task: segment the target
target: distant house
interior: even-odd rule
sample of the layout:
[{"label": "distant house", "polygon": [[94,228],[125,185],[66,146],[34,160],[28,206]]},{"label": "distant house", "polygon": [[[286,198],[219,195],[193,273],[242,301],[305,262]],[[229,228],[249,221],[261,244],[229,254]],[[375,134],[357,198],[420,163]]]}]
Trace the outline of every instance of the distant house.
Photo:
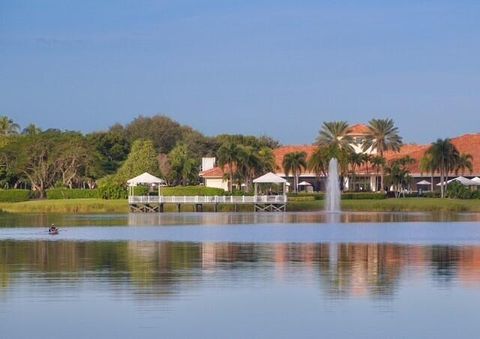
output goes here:
[{"label": "distant house", "polygon": [[225,177],[224,172],[222,168],[216,165],[216,159],[213,157],[203,157],[202,160],[202,166],[201,171],[198,175],[203,179],[205,187],[221,188],[228,192],[228,181]]}]

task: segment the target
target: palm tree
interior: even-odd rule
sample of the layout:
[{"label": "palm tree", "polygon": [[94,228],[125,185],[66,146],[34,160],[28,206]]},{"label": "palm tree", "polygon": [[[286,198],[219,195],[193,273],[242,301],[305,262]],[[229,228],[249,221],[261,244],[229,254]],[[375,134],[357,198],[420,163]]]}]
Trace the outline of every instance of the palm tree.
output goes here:
[{"label": "palm tree", "polygon": [[349,152],[353,152],[353,148],[352,146],[353,140],[350,134],[350,128],[349,124],[345,121],[334,121],[330,122],[324,122],[317,138],[316,142],[318,146],[337,150],[341,150]]},{"label": "palm tree", "polygon": [[[366,151],[370,149],[376,150],[379,155],[383,158],[386,151],[393,151],[398,152],[403,144],[402,139],[398,133],[398,128],[394,126],[394,121],[391,119],[373,119],[369,121],[368,130],[363,146],[363,150]],[[381,165],[381,188],[384,189],[384,165]]]},{"label": "palm tree", "polygon": [[470,173],[470,175],[473,171],[473,164],[472,162],[473,158],[471,154],[463,153],[461,154],[460,154],[455,165],[455,174],[458,175],[459,170],[463,176],[464,174],[466,169],[468,169]]},{"label": "palm tree", "polygon": [[261,175],[268,172],[273,171],[276,169],[275,157],[273,153],[273,150],[269,147],[262,147],[258,152],[259,163],[257,168],[256,169],[256,175]]},{"label": "palm tree", "polygon": [[437,139],[437,141],[431,144],[430,148],[425,152],[432,157],[432,167],[440,172],[440,177],[441,197],[444,198],[445,196],[445,191],[444,187],[445,183],[445,178],[446,176],[448,181],[448,174],[454,169],[456,164],[458,163],[459,153],[455,146],[451,142],[451,140],[447,138],[448,139]]},{"label": "palm tree", "polygon": [[294,177],[294,191],[297,192],[298,187],[298,177],[302,170],[305,170],[307,167],[307,156],[306,152],[293,152],[285,154],[282,164],[287,177],[289,173],[293,173]]},{"label": "palm tree", "polygon": [[241,150],[237,144],[232,142],[224,142],[218,150],[218,161],[223,170],[225,170],[225,167],[228,166],[229,174],[229,191],[232,192],[233,183],[234,177],[234,173],[240,159],[240,154]]},{"label": "palm tree", "polygon": [[349,157],[349,161],[351,169],[352,175],[352,189],[355,190],[356,168],[360,166],[364,163],[364,159],[362,154],[361,153],[351,152]]},{"label": "palm tree", "polygon": [[[423,172],[424,171],[430,173],[431,177],[430,176],[431,184],[431,190],[433,193],[434,189],[434,178],[435,166],[433,162],[433,158],[432,155],[427,152],[421,159],[420,162],[420,170]],[[423,177],[423,173],[422,172],[422,174]]]},{"label": "palm tree", "polygon": [[[366,153],[362,153],[361,155],[363,163],[365,164],[366,176],[367,177],[366,182],[366,187],[369,187],[370,185],[370,181],[369,183],[370,178],[369,165],[371,164],[373,157],[373,155]],[[370,189],[371,191],[371,188]]]},{"label": "palm tree", "polygon": [[19,133],[20,127],[18,124],[14,123],[12,119],[11,119],[6,116],[0,116],[0,135],[2,136],[6,136],[15,135]]},{"label": "palm tree", "polygon": [[[377,155],[373,156],[372,155],[371,161],[370,161],[373,168],[375,168],[376,172],[375,183],[375,192],[378,188],[378,183],[377,178],[379,175],[380,169],[384,167],[386,163],[386,161],[384,157]],[[383,190],[383,187],[380,187],[380,190]]]},{"label": "palm tree", "polygon": [[239,148],[238,160],[237,164],[239,177],[237,178],[241,181],[242,180],[245,182],[247,191],[249,191],[250,187],[250,183],[254,176],[256,171],[260,166],[261,161],[258,152],[251,146],[245,146],[241,145]]},{"label": "palm tree", "polygon": [[395,196],[398,198],[405,187],[411,180],[410,173],[408,166],[414,163],[417,161],[409,156],[407,156],[402,158],[391,161],[389,166],[385,169],[388,175],[388,180],[394,188]]}]

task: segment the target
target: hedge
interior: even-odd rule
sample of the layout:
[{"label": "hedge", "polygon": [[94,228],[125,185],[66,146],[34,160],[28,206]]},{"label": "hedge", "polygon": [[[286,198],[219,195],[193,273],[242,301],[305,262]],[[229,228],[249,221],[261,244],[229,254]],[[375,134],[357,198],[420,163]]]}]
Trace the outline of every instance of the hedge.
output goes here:
[{"label": "hedge", "polygon": [[379,200],[386,199],[386,195],[382,193],[370,192],[354,192],[350,193],[349,192],[345,193],[342,193],[342,200]]},{"label": "hedge", "polygon": [[0,190],[0,201],[3,202],[15,202],[26,201],[30,199],[33,195],[31,191],[30,190],[20,189],[9,189],[7,190]]},{"label": "hedge", "polygon": [[160,190],[160,194],[166,196],[222,196],[227,194],[223,189],[201,186],[176,186],[174,187],[162,187]]},{"label": "hedge", "polygon": [[[375,200],[385,199],[386,198],[385,194],[378,193],[372,192],[346,192],[341,194],[341,198],[344,200],[364,200],[368,199]],[[288,193],[287,196],[293,201],[304,201],[321,200],[325,199],[325,192],[318,192],[316,193]]]},{"label": "hedge", "polygon": [[98,189],[77,189],[57,188],[52,189],[48,189],[46,194],[47,199],[76,199],[95,198],[99,198],[100,196]]}]

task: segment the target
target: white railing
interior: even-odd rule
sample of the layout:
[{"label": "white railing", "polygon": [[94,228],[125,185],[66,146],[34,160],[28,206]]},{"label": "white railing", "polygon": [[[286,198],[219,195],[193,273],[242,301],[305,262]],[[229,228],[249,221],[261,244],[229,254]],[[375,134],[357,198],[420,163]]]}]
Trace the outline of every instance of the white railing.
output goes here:
[{"label": "white railing", "polygon": [[225,204],[240,204],[269,203],[282,204],[287,202],[287,195],[262,195],[260,196],[128,196],[129,204],[166,203],[173,203],[180,204],[184,203],[191,204],[216,204],[220,203]]}]

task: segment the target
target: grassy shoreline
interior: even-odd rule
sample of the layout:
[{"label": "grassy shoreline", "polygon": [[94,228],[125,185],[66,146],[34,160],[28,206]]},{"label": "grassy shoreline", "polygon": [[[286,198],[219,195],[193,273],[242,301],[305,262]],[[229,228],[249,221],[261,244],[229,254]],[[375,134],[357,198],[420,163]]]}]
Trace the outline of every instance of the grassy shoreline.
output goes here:
[{"label": "grassy shoreline", "polygon": [[[342,200],[342,208],[344,211],[387,212],[434,212],[438,211],[449,212],[480,212],[480,200],[441,199],[435,198],[401,198],[399,199],[371,200]],[[10,213],[124,213],[128,213],[128,205],[127,200],[78,199],[66,199],[64,200],[43,200],[9,203],[0,203],[0,211]],[[316,201],[289,201],[287,211],[317,211],[323,209],[324,200]],[[224,205],[219,208],[220,211],[233,211],[233,206]],[[253,211],[252,206],[243,206],[239,205],[239,211]],[[166,205],[166,212],[175,211],[175,205]],[[193,211],[193,206],[186,205],[181,209],[184,211]],[[210,211],[210,206],[205,206],[205,211]]]}]

